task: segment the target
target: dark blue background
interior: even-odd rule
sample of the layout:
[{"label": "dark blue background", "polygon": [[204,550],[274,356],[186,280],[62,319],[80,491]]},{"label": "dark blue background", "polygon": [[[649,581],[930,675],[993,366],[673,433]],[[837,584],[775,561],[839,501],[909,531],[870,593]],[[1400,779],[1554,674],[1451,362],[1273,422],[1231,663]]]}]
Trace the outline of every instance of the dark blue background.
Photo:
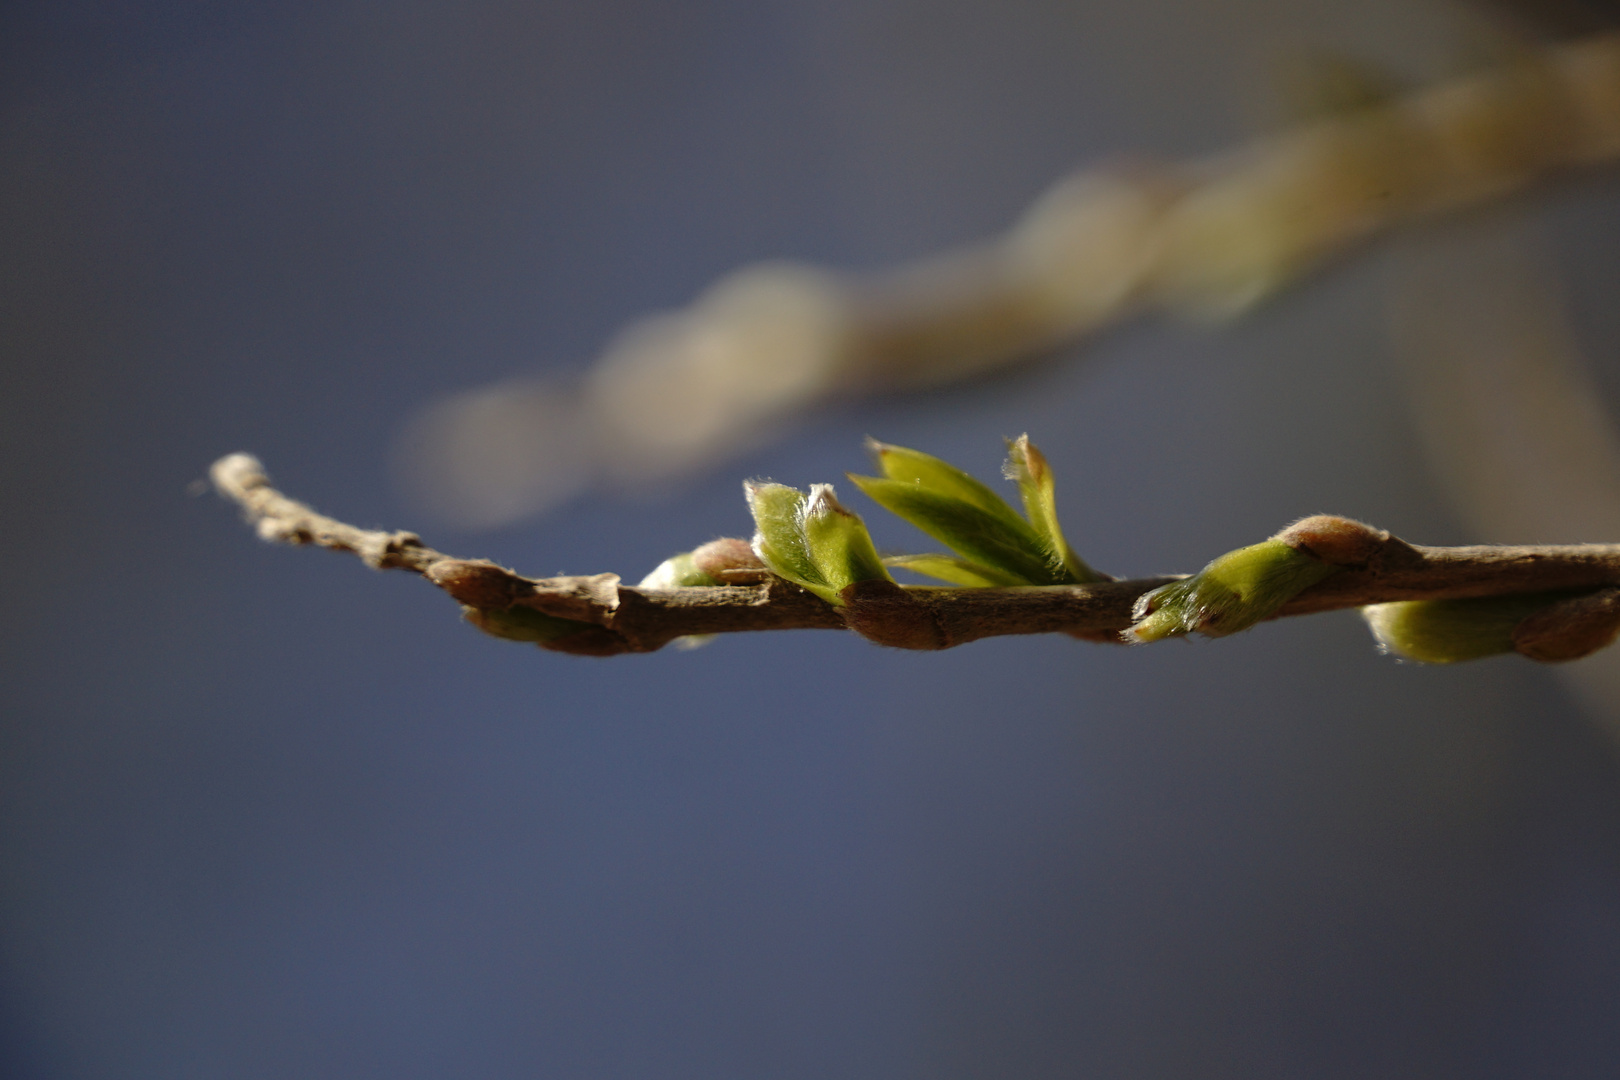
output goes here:
[{"label": "dark blue background", "polygon": [[[477,536],[434,528],[389,486],[389,445],[404,419],[431,398],[515,373],[577,370],[621,323],[759,257],[876,267],[993,232],[1066,168],[1126,148],[1189,156],[1235,141],[1266,50],[1290,34],[1415,68],[1449,49],[1446,16],[1419,5],[925,1],[132,3],[11,3],[0,28],[0,501],[5,641],[0,738],[0,1074],[21,1078],[416,1077],[1592,1077],[1613,1075],[1620,1044],[1620,775],[1612,745],[1541,668],[1509,658],[1447,671],[1388,662],[1349,613],[1262,627],[1238,639],[1124,650],[1032,637],[914,656],[827,633],[746,636],[696,652],[591,662],[483,639],[422,583],[328,555],[259,545],[225,505],[186,489],[221,452],[252,449],[293,493],[360,524],[422,528],[438,546],[543,573],[647,570],[674,550],[749,528],[737,481],[751,474],[803,485],[858,467],[866,431],[994,475],[1002,436],[1030,430],[1054,462],[1071,537],[1090,562],[1123,575],[1186,569],[1309,511],[1348,512],[1428,543],[1467,540],[1423,471],[1388,361],[1377,254],[1347,263],[1220,335],[1147,321],[999,382],[828,411],[780,443],[644,503],[591,497],[537,522]],[[1616,386],[1617,178],[1598,175],[1544,192],[1538,210],[1604,385]],[[911,543],[901,527],[873,520],[882,543]]]}]

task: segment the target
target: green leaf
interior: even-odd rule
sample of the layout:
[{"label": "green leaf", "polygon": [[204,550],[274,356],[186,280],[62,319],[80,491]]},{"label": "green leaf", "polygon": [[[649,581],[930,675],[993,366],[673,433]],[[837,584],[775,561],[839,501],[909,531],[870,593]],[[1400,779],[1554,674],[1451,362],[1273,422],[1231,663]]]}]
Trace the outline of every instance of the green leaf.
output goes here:
[{"label": "green leaf", "polygon": [[1136,623],[1123,634],[1127,640],[1144,643],[1195,632],[1214,638],[1242,631],[1276,613],[1291,598],[1339,569],[1274,538],[1218,557],[1197,574],[1149,592],[1138,600],[1135,613]]},{"label": "green leaf", "polygon": [[1025,434],[1008,443],[1009,456],[1005,471],[1006,477],[1018,484],[1028,519],[1044,546],[1047,556],[1053,567],[1064,572],[1072,583],[1083,583],[1107,580],[1106,576],[1095,571],[1076,554],[1065,540],[1055,509],[1055,480],[1046,459]]},{"label": "green leaf", "polygon": [[883,443],[868,437],[866,446],[885,478],[919,486],[939,494],[957,498],[1002,519],[1014,530],[1027,525],[1012,506],[991,488],[965,472],[936,457],[915,450]]},{"label": "green leaf", "polygon": [[1002,587],[1028,584],[1015,576],[956,557],[944,554],[920,554],[888,557],[884,559],[884,565],[925,575],[963,587]]},{"label": "green leaf", "polygon": [[1383,651],[1410,660],[1433,664],[1456,663],[1514,651],[1513,632],[1523,618],[1573,594],[1569,591],[1465,599],[1397,602],[1366,606],[1360,610]]},{"label": "green leaf", "polygon": [[804,534],[803,523],[806,498],[803,492],[785,485],[767,482],[747,481],[744,486],[747,500],[756,524],[756,532],[753,542],[754,551],[772,573],[802,587],[831,602],[836,602],[836,590],[829,590],[810,557]]},{"label": "green leaf", "polygon": [[891,581],[860,517],[841,505],[830,485],[813,485],[810,497],[793,488],[773,483],[747,482],[745,490],[757,529],[752,548],[771,572],[811,592],[837,607],[844,603],[838,593],[855,582],[877,579]]},{"label": "green leaf", "polygon": [[1054,576],[1040,540],[1027,523],[1015,517],[1016,525],[965,500],[912,483],[850,474],[848,478],[879,504],[951,548],[967,560],[1016,577],[1020,584],[1052,584],[1064,582]]},{"label": "green leaf", "polygon": [[877,553],[862,519],[839,503],[832,485],[816,484],[811,487],[803,518],[803,531],[808,555],[821,580],[836,594],[855,582],[879,579],[893,581]]}]

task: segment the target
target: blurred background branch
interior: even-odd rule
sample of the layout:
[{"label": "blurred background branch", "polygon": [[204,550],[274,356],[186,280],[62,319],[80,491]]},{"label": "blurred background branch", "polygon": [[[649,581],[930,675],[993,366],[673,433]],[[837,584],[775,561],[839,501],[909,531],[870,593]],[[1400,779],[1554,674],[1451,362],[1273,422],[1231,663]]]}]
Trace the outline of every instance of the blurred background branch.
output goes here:
[{"label": "blurred background branch", "polygon": [[487,528],[537,512],[593,483],[642,486],[723,461],[779,431],[792,417],[828,399],[925,387],[970,378],[1045,352],[1143,310],[1169,310],[1204,319],[1227,319],[1248,310],[1323,260],[1393,226],[1504,198],[1570,168],[1620,157],[1620,37],[1597,37],[1574,44],[1516,51],[1496,68],[1400,97],[1352,64],[1317,61],[1311,90],[1329,111],[1306,125],[1203,160],[1173,165],[1140,160],[1083,170],[1055,184],[1005,236],[881,274],[841,275],[800,264],[770,263],[739,270],[709,289],[688,309],[647,317],[624,330],[575,386],[522,381],[465,392],[432,407],[410,429],[403,444],[406,475],[428,504],[456,523]]}]

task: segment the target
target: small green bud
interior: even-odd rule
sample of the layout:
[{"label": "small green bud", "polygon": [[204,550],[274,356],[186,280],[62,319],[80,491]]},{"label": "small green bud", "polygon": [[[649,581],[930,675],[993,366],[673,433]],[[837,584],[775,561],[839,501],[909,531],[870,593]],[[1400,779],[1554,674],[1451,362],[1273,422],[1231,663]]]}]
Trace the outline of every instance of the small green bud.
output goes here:
[{"label": "small green bud", "polygon": [[549,642],[591,628],[593,624],[552,616],[525,606],[515,606],[502,609],[480,609],[464,605],[463,614],[467,621],[487,634],[508,640],[536,643]]},{"label": "small green bud", "polygon": [[714,586],[721,583],[696,566],[693,552],[684,552],[667,559],[641,580],[636,587],[646,589],[670,589],[703,586]]},{"label": "small green bud", "polygon": [[1004,470],[1006,478],[1018,484],[1028,519],[1043,543],[1050,563],[1065,574],[1072,583],[1084,583],[1106,580],[1106,576],[1098,573],[1081,560],[1065,540],[1055,509],[1055,480],[1044,455],[1030,442],[1028,434],[1008,442],[1009,457]]},{"label": "small green bud", "polygon": [[1273,615],[1293,596],[1339,570],[1335,567],[1276,538],[1220,556],[1195,575],[1151,591],[1138,599],[1133,615],[1137,621],[1123,635],[1127,641],[1142,643],[1197,632],[1213,638],[1239,632]]},{"label": "small green bud", "polygon": [[1383,652],[1404,659],[1433,664],[1455,663],[1516,651],[1516,631],[1527,618],[1573,596],[1567,591],[1449,600],[1395,602],[1367,606],[1360,610]]},{"label": "small green bud", "polygon": [[[742,570],[763,572],[763,568],[746,541],[735,538],[722,538],[703,545],[691,552],[678,554],[666,560],[639,582],[638,589],[667,589],[720,586],[740,583],[730,579],[743,577]],[[697,648],[713,642],[716,634],[678,636],[669,643],[677,649],[688,650]],[[725,580],[716,575],[726,575]]]},{"label": "small green bud", "polygon": [[883,560],[886,566],[929,576],[955,585],[967,587],[999,587],[1028,585],[1027,582],[1013,575],[946,554],[921,554],[888,557]]}]

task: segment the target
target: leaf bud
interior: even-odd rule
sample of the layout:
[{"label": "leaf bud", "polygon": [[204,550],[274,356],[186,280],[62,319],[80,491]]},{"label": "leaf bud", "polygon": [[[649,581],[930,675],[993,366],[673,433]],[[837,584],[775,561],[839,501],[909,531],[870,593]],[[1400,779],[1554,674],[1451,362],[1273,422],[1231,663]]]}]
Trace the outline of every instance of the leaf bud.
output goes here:
[{"label": "leaf bud", "polygon": [[867,448],[885,478],[926,489],[937,494],[962,500],[1002,520],[1015,530],[1025,528],[1026,524],[1012,507],[996,492],[966,472],[934,456],[868,438]]},{"label": "leaf bud", "polygon": [[828,587],[839,593],[856,582],[874,580],[893,581],[877,553],[862,519],[839,503],[832,485],[816,484],[811,486],[803,521],[806,547],[813,565]]},{"label": "leaf bud", "polygon": [[661,563],[638,583],[637,588],[659,590],[704,586],[714,586],[720,584],[715,578],[697,566],[693,552],[685,552],[673,556]]},{"label": "leaf bud", "polygon": [[811,559],[806,545],[803,524],[806,498],[803,492],[785,485],[763,481],[748,481],[744,483],[745,495],[757,527],[751,549],[773,574],[814,593],[830,603],[836,603],[836,592],[827,589]]},{"label": "leaf bud", "polygon": [[751,584],[763,580],[767,572],[763,563],[754,552],[748,541],[739,538],[727,537],[711,541],[695,549],[691,554],[694,567],[720,584]]},{"label": "leaf bud", "polygon": [[831,485],[813,485],[810,496],[784,485],[750,481],[744,488],[758,528],[753,543],[753,552],[770,572],[808,590],[834,606],[842,606],[841,591],[854,583],[871,580],[892,582],[860,517],[839,503]]},{"label": "leaf bud", "polygon": [[1337,566],[1363,566],[1390,540],[1388,532],[1351,519],[1333,515],[1315,515],[1298,521],[1278,533],[1274,538],[1330,564]]},{"label": "leaf bud", "polygon": [[1396,602],[1368,606],[1361,610],[1382,651],[1403,659],[1432,664],[1456,663],[1516,651],[1534,660],[1557,662],[1576,659],[1611,643],[1620,631],[1620,590],[1607,589],[1596,592],[1559,591],[1463,599]]},{"label": "leaf bud", "polygon": [[1562,662],[1581,658],[1613,643],[1620,634],[1620,588],[1608,588],[1564,599],[1523,618],[1512,632],[1514,647],[1521,655],[1543,662]]},{"label": "leaf bud", "polygon": [[1275,614],[1290,598],[1339,569],[1276,538],[1219,556],[1195,575],[1156,589],[1139,598],[1133,612],[1135,623],[1122,634],[1128,642],[1143,643],[1195,632],[1214,638],[1239,632]]}]

